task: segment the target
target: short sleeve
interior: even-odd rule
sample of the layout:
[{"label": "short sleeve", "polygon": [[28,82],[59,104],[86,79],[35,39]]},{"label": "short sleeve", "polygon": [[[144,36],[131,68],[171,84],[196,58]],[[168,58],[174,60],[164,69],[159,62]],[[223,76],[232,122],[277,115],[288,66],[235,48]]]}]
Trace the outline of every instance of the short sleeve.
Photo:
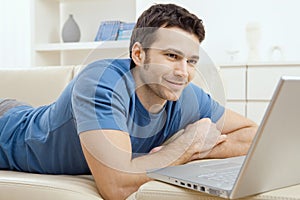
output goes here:
[{"label": "short sleeve", "polygon": [[217,122],[220,119],[224,112],[225,108],[216,101],[208,94],[202,89],[195,85],[191,83],[185,88],[185,89],[180,100],[181,108],[181,127],[183,127],[200,119],[205,118],[210,118],[213,122]]},{"label": "short sleeve", "polygon": [[124,75],[113,67],[111,62],[107,61],[95,62],[90,66],[89,66],[81,73],[79,75],[75,81],[72,96],[72,103],[74,114],[76,120],[78,133],[85,131],[92,130],[107,129],[120,130],[128,132],[126,124],[126,118],[127,112],[126,107],[129,97],[124,80]]}]

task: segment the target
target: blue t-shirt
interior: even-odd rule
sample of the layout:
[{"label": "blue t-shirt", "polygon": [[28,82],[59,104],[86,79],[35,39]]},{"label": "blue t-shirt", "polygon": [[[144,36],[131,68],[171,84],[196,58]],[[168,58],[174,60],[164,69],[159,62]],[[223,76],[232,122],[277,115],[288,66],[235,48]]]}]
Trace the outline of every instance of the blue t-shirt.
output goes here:
[{"label": "blue t-shirt", "polygon": [[143,106],[135,93],[135,83],[130,70],[130,59],[117,59],[115,60],[101,60],[88,65],[78,76],[74,78],[55,102],[49,105],[36,108],[28,106],[18,106],[7,111],[0,119],[0,169],[7,169],[40,173],[61,174],[85,174],[90,173],[81,148],[78,134],[85,131],[103,129],[120,130],[130,133],[133,157],[148,153],[151,149],[161,144],[179,130],[200,119],[206,117],[211,118],[215,123],[222,115],[225,109],[201,89],[193,84],[189,84],[184,90],[178,101],[168,101],[160,112],[155,114],[149,113]]}]

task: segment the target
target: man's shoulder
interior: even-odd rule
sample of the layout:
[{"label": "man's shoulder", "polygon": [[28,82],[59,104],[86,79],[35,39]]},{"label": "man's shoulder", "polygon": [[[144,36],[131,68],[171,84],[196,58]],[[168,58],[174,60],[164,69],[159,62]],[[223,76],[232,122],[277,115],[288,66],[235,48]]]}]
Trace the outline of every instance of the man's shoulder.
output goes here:
[{"label": "man's shoulder", "polygon": [[75,84],[86,84],[95,83],[100,81],[109,82],[115,82],[119,80],[124,79],[124,77],[130,78],[131,77],[130,68],[130,59],[104,59],[102,60],[98,60],[87,65],[77,76],[75,80],[74,79]]},{"label": "man's shoulder", "polygon": [[91,63],[86,66],[86,68],[81,72],[87,71],[92,72],[97,71],[101,71],[108,70],[115,71],[121,73],[125,73],[129,71],[130,69],[130,59],[104,59],[102,60],[98,60]]},{"label": "man's shoulder", "polygon": [[[82,70],[74,80],[74,84],[73,91],[79,91],[85,93],[90,93],[90,92],[94,93],[96,90],[104,92],[104,91],[109,92],[113,91],[118,92],[124,90],[128,90],[128,88],[130,92],[133,87],[134,89],[134,81],[131,73],[130,72],[130,65],[131,59],[106,59],[104,60],[99,60],[89,64],[86,68]],[[86,88],[90,88],[87,92]]]},{"label": "man's shoulder", "polygon": [[201,95],[206,94],[204,90],[198,86],[193,83],[189,83],[185,89],[183,90],[182,95],[181,97],[184,98],[188,98],[192,96],[190,95],[194,95],[198,96]]},{"label": "man's shoulder", "polygon": [[180,105],[183,107],[191,107],[196,106],[195,108],[199,107],[200,105],[198,104],[205,104],[208,100],[209,95],[201,88],[198,86],[192,83],[190,83],[183,91],[181,96],[179,100],[178,101],[179,105]]}]

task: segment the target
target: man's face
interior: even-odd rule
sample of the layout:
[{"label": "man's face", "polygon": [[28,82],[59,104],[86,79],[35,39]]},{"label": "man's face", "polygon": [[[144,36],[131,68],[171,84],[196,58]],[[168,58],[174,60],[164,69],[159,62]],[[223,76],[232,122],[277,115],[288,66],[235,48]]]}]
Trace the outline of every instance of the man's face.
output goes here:
[{"label": "man's face", "polygon": [[181,29],[173,27],[175,28],[161,28],[156,33],[156,40],[149,48],[147,52],[144,64],[141,68],[141,79],[146,86],[149,92],[153,93],[163,100],[169,100],[174,101],[178,100],[183,90],[194,77],[195,73],[195,68],[199,59],[199,41],[196,36]]}]

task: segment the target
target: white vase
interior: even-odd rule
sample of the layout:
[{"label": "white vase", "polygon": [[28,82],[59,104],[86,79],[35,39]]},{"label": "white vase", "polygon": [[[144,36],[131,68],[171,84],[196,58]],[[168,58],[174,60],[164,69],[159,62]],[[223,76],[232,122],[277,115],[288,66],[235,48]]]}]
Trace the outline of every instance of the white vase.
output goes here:
[{"label": "white vase", "polygon": [[64,24],[62,30],[62,38],[63,42],[79,42],[80,40],[80,36],[81,36],[79,27],[75,20],[74,19],[72,14],[70,14],[68,19],[67,20]]},{"label": "white vase", "polygon": [[248,47],[248,61],[259,61],[260,59],[259,47],[261,38],[261,31],[260,24],[256,23],[248,23],[246,27],[246,36]]}]

